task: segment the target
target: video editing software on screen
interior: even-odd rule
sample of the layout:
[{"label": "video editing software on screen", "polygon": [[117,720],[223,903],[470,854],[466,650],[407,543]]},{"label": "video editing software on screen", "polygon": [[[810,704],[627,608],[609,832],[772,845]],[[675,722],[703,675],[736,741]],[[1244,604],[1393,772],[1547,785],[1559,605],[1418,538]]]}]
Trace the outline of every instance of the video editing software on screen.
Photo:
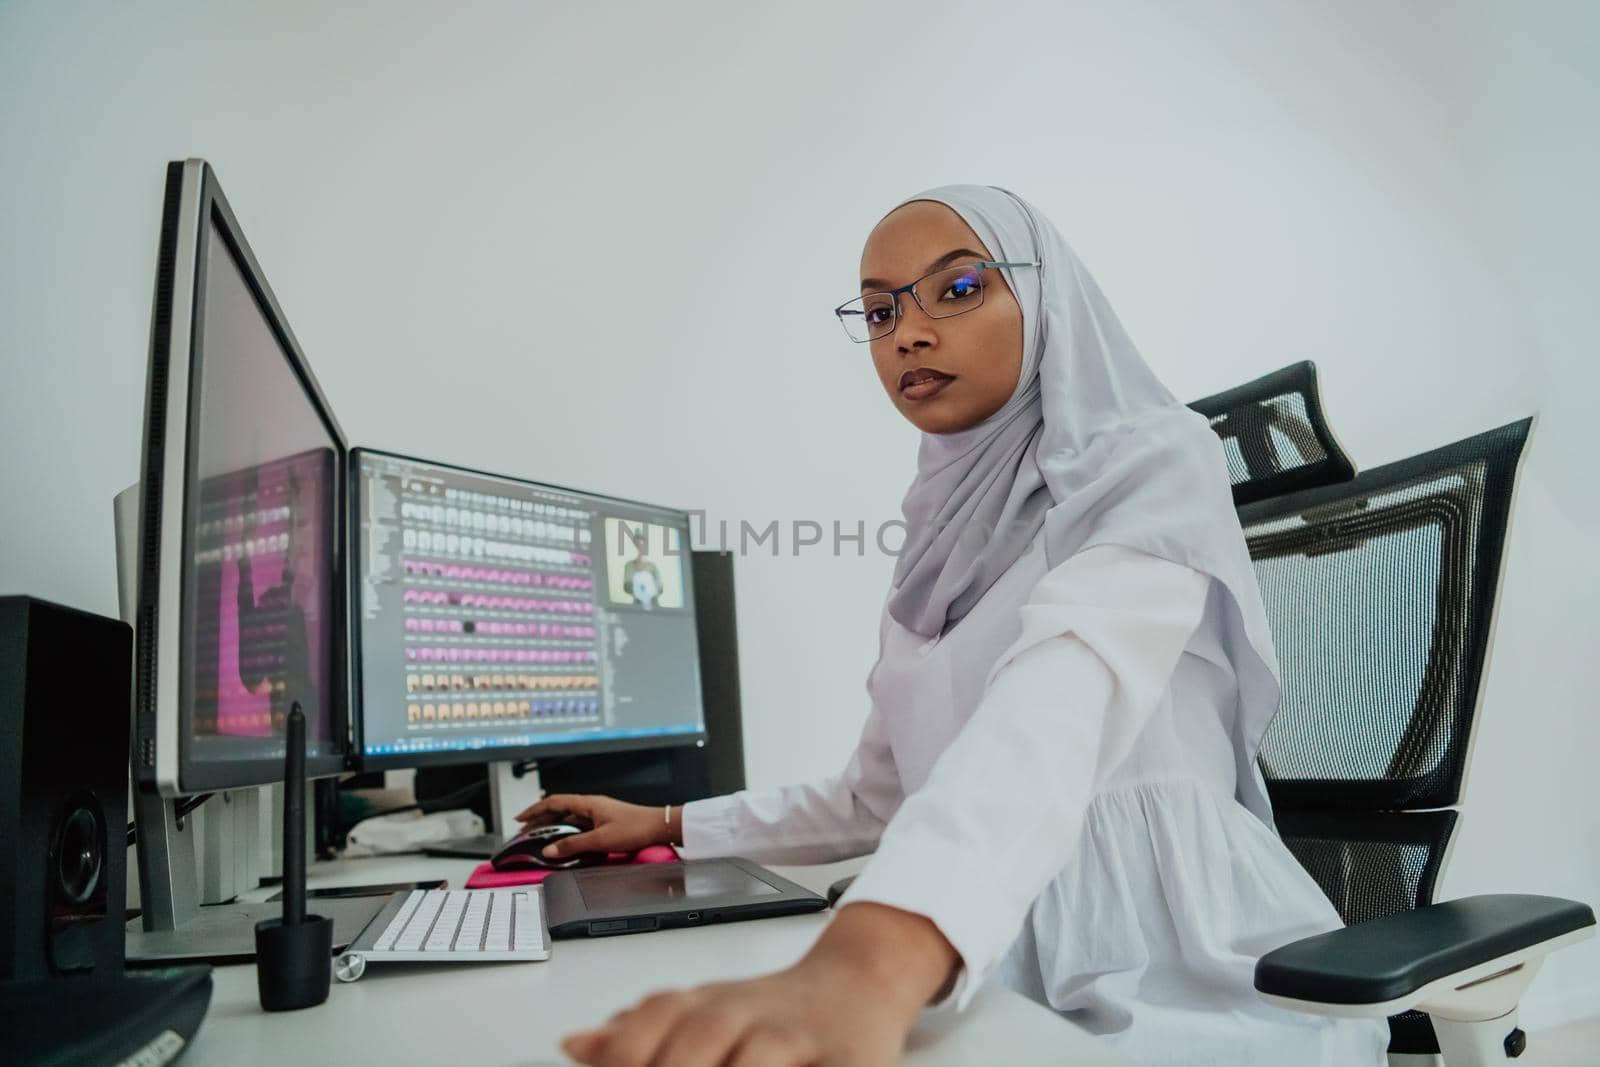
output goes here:
[{"label": "video editing software on screen", "polygon": [[364,755],[377,757],[702,733],[703,722],[685,514],[479,474],[380,453],[359,452],[357,481],[361,706]]}]

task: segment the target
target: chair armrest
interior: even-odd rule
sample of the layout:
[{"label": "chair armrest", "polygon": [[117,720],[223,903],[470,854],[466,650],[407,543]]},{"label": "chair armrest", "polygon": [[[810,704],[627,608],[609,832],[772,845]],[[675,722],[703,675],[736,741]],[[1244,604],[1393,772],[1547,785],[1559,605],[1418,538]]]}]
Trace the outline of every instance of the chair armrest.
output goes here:
[{"label": "chair armrest", "polygon": [[[1579,902],[1536,895],[1488,894],[1433,904],[1307,938],[1270,952],[1257,961],[1254,987],[1273,1000],[1294,1001],[1307,1008],[1319,1004],[1336,1014],[1393,1014],[1425,1001],[1448,986],[1455,989],[1593,934],[1596,921],[1592,908]],[[1364,1009],[1338,1011],[1340,1005]]]}]

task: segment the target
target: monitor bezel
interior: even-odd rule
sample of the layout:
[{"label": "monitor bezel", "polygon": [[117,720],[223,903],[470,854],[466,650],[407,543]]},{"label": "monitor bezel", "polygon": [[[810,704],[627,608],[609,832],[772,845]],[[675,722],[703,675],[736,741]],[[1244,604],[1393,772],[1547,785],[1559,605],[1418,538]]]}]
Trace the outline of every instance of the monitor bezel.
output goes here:
[{"label": "monitor bezel", "polygon": [[209,164],[199,158],[169,163],[157,272],[145,414],[140,501],[140,564],[134,768],[138,786],[172,796],[273,784],[283,779],[282,758],[210,760],[194,758],[188,722],[180,711],[187,692],[181,668],[183,606],[187,596],[185,562],[192,551],[188,531],[197,502],[192,499],[198,458],[193,447],[198,428],[200,384],[204,368],[203,333],[196,325],[203,315],[209,227],[214,221],[281,350],[335,446],[330,617],[332,626],[330,752],[306,758],[307,777],[327,777],[347,769],[349,698],[345,509],[340,506],[349,449],[347,440]]},{"label": "monitor bezel", "polygon": [[[477,748],[442,752],[365,754],[362,628],[356,620],[360,619],[362,561],[360,543],[360,460],[367,455],[419,464],[476,477],[491,478],[534,489],[552,490],[631,507],[683,515],[687,519],[692,513],[687,509],[630,499],[413,456],[391,450],[358,446],[349,451],[346,470],[348,509],[345,526],[348,533],[348,616],[351,620],[350,659],[350,759],[352,768],[365,772],[398,769],[469,765],[505,761],[531,761],[608,753],[703,746],[709,740],[705,725],[705,694],[698,626],[694,633],[695,683],[701,712],[699,731],[638,737]],[[685,595],[693,617],[697,618],[700,607],[693,589],[694,551],[686,551]]]}]

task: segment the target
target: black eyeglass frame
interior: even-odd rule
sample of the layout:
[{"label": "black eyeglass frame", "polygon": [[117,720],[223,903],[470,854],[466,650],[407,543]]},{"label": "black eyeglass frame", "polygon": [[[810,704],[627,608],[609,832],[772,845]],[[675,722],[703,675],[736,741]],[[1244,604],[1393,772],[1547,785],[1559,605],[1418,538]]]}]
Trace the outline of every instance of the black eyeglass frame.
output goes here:
[{"label": "black eyeglass frame", "polygon": [[[834,309],[836,315],[850,340],[856,343],[866,343],[892,335],[901,318],[900,305],[900,294],[908,292],[920,309],[931,318],[949,318],[972,311],[982,305],[984,288],[982,273],[985,269],[1041,267],[1041,261],[1019,262],[989,261],[976,261],[971,263],[950,265],[928,273],[903,286],[890,290],[874,291],[846,301]],[[959,270],[972,270],[977,272],[980,299],[957,310],[941,314],[931,310],[923,302],[916,289],[918,285],[930,278]],[[858,338],[851,332],[847,316],[861,316],[864,320],[867,310],[864,305],[866,298],[889,296],[893,317],[890,328],[879,335]],[[852,304],[863,304],[861,308],[851,308]]]}]

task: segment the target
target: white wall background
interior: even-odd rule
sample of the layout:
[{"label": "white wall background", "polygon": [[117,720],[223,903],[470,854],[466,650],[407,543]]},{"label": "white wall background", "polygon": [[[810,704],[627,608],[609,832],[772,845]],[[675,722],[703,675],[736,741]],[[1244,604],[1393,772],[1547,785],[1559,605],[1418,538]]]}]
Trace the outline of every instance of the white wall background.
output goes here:
[{"label": "white wall background", "polygon": [[[1056,220],[1101,282],[1149,360],[1181,396],[1196,397],[1304,357],[1321,364],[1331,417],[1361,465],[1373,465],[1539,411],[1508,559],[1497,644],[1463,830],[1441,892],[1529,891],[1600,900],[1600,818],[1594,796],[1600,528],[1590,405],[1600,384],[1596,297],[1600,8],[1584,2],[1313,2],[790,5],[719,4],[84,4],[0,2],[0,586],[115,615],[110,497],[135,478],[163,163],[195,154],[211,160],[352,442],[704,510],[714,519],[875,525],[895,516],[916,443],[828,312],[851,292],[864,233],[900,197],[945,181],[995,182],[1022,192]],[[842,765],[859,727],[889,558],[788,548],[784,557],[746,556],[738,564],[749,774],[756,785],[816,776]],[[1553,958],[1524,1004],[1533,1027],[1600,1004],[1600,943]],[[652,401],[630,411],[618,399],[623,375]]]}]

